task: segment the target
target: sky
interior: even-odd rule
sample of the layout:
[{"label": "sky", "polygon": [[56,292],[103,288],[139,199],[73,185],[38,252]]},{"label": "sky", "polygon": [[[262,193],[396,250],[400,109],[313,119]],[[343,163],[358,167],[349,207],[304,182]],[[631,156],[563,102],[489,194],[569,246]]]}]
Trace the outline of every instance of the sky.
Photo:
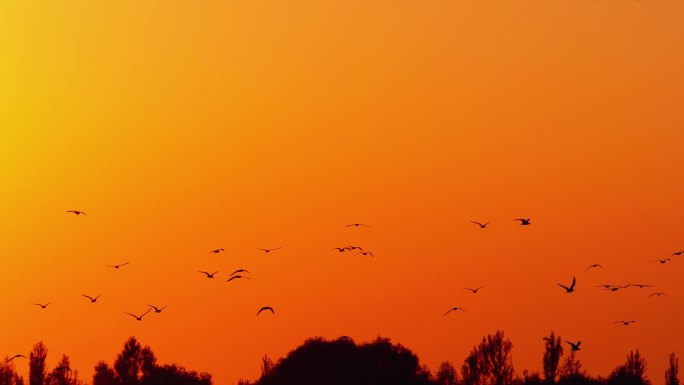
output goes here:
[{"label": "sky", "polygon": [[[579,358],[590,375],[606,375],[637,347],[649,362],[649,376],[660,385],[670,351],[684,355],[684,290],[679,284],[684,268],[684,255],[664,264],[653,262],[684,248],[683,158],[684,3],[678,0],[512,1],[429,0],[425,1],[133,1],[99,2],[72,0],[61,2],[0,2],[0,290],[3,310],[0,320],[0,355],[27,354],[38,340],[47,344],[51,368],[64,353],[88,382],[99,359],[111,363],[130,335],[151,346],[160,361],[211,373],[216,384],[235,384],[239,378],[257,379],[263,354],[278,359],[310,337],[350,336],[360,343],[382,335],[411,349],[433,371],[444,359],[459,365],[481,337],[501,329],[512,342],[515,371],[542,369],[543,337],[553,330],[567,340],[583,342]],[[596,284],[649,283],[653,288],[601,291]],[[150,313],[140,322],[125,314],[146,312],[149,304],[169,306],[160,314]],[[375,257],[335,252],[333,247],[360,245]],[[226,282],[229,272],[241,268],[251,271],[251,279]],[[577,277],[576,293],[566,294],[556,283],[568,284]],[[277,314],[254,315],[261,306],[272,306]],[[625,328],[613,323],[624,318],[639,321]],[[513,218],[532,218],[532,226],[519,226]],[[198,270],[219,271],[215,279],[207,279]],[[80,295],[103,295],[93,305]],[[454,305],[467,311],[442,316]],[[462,288],[487,285],[475,295]],[[492,221],[484,230],[469,221]],[[28,364],[17,361],[19,373],[27,374]],[[74,216],[65,210],[83,210],[88,216]],[[45,310],[31,304],[53,302]],[[256,249],[283,247],[268,254]],[[117,270],[106,265],[131,262]],[[656,290],[670,295],[648,298]],[[583,270],[596,262],[605,268]],[[344,227],[359,222],[371,227]]]}]

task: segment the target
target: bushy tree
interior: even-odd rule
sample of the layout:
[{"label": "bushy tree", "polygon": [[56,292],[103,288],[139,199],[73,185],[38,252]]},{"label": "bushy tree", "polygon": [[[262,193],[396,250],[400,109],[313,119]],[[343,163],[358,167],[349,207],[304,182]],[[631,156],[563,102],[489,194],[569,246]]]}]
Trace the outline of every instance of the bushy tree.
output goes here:
[{"label": "bushy tree", "polygon": [[665,375],[665,385],[679,385],[680,383],[678,376],[678,359],[673,351],[670,356],[669,361],[669,366],[666,370]]},{"label": "bushy tree", "polygon": [[7,363],[7,356],[0,364],[0,385],[24,385],[23,377],[20,377],[17,373],[13,362]]},{"label": "bushy tree", "polygon": [[562,341],[560,336],[556,336],[552,330],[549,336],[544,338],[545,342],[545,350],[543,360],[544,380],[549,384],[554,384],[556,381],[560,360],[563,353]]},{"label": "bushy tree", "polygon": [[45,362],[47,355],[48,351],[46,347],[42,342],[37,342],[34,346],[30,354],[29,359],[29,385],[45,385],[46,375],[46,367]]},{"label": "bushy tree", "polygon": [[610,375],[607,382],[610,385],[650,385],[650,382],[646,376],[646,372],[647,364],[644,358],[640,354],[638,350],[629,352],[626,363],[616,368]]},{"label": "bushy tree", "polygon": [[465,361],[462,367],[462,374],[464,385],[508,385],[512,383],[514,373],[511,356],[512,344],[509,340],[505,339],[503,331],[498,331],[493,335],[489,335],[483,338],[479,346],[475,347]]},{"label": "bushy tree", "polygon": [[56,367],[48,374],[46,383],[49,385],[79,385],[83,383],[78,379],[78,375],[77,371],[73,371],[70,366],[70,362],[68,356],[64,355]]},{"label": "bushy tree", "polygon": [[458,385],[458,375],[456,370],[452,364],[447,361],[441,363],[437,372],[435,381],[437,385]]},{"label": "bushy tree", "polygon": [[103,361],[99,361],[95,367],[93,378],[93,385],[120,385],[119,381],[115,371],[108,364]]},{"label": "bushy tree", "polygon": [[140,385],[143,376],[150,372],[156,362],[156,358],[148,346],[143,347],[134,337],[130,337],[126,342],[122,352],[118,355],[114,364],[114,368],[119,380],[122,385]]}]

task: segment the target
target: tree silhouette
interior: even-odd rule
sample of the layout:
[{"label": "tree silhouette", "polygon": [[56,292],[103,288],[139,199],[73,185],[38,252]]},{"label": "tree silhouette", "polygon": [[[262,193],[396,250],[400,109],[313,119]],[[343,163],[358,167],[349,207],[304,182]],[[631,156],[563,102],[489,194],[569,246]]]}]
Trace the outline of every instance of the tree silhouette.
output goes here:
[{"label": "tree silhouette", "polygon": [[665,375],[665,385],[679,385],[680,383],[678,376],[678,359],[673,351],[670,356],[669,361],[669,366],[666,370]]},{"label": "tree silhouette", "polygon": [[93,385],[119,385],[120,383],[117,376],[115,371],[106,363],[103,361],[99,361],[95,367],[95,371],[93,377]]},{"label": "tree silhouette", "polygon": [[124,345],[123,351],[118,355],[114,365],[114,369],[121,385],[140,385],[142,381],[142,377],[150,372],[156,362],[156,358],[148,346],[142,347],[140,343],[134,337],[130,337]]},{"label": "tree silhouette", "polygon": [[[580,361],[576,357],[576,351],[571,350],[567,357],[564,360],[559,372],[561,379],[568,379],[582,377],[584,376],[583,372],[581,371],[582,365]],[[567,381],[563,382],[566,383]]]},{"label": "tree silhouette", "polygon": [[647,366],[645,359],[642,357],[637,348],[636,352],[630,351],[626,363],[616,368],[608,377],[607,384],[612,385],[650,385],[650,382],[645,374]]},{"label": "tree silhouette", "polygon": [[549,336],[544,338],[545,342],[545,350],[543,358],[544,381],[549,384],[554,384],[556,381],[560,359],[563,353],[562,341],[560,336],[556,336],[552,330]]},{"label": "tree silhouette", "polygon": [[437,385],[458,385],[458,375],[456,370],[452,364],[447,361],[443,361],[440,365],[436,375],[436,379],[435,380]]},{"label": "tree silhouette", "polygon": [[37,342],[34,346],[30,354],[29,359],[29,385],[45,385],[46,373],[46,369],[45,362],[47,355],[48,351],[46,347],[42,342]]},{"label": "tree silhouette", "polygon": [[82,383],[78,378],[78,373],[70,368],[70,362],[68,356],[64,355],[58,364],[47,377],[46,384],[51,385],[81,385]]},{"label": "tree silhouette", "polygon": [[211,375],[204,373],[199,374],[193,371],[187,371],[183,368],[176,365],[166,365],[160,366],[154,365],[145,376],[142,380],[143,385],[212,385]]},{"label": "tree silhouette", "polygon": [[502,331],[498,330],[493,336],[489,335],[483,338],[479,346],[473,348],[470,354],[466,359],[462,367],[462,376],[465,385],[508,385],[512,383],[513,379],[513,370],[511,354],[512,344],[509,340],[505,339]]},{"label": "tree silhouette", "polygon": [[7,363],[8,356],[4,361],[0,362],[0,385],[24,385],[23,377],[20,377],[17,373],[13,362]]}]

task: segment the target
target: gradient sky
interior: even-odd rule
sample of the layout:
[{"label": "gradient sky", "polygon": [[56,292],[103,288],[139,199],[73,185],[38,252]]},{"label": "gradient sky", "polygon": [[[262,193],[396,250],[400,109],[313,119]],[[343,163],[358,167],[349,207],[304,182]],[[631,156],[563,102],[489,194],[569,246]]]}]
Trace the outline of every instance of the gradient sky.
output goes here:
[{"label": "gradient sky", "polygon": [[[51,368],[65,352],[87,382],[98,359],[111,362],[131,334],[152,347],[161,361],[211,373],[217,385],[257,378],[262,355],[279,358],[311,336],[333,338],[346,334],[361,342],[383,335],[413,350],[433,370],[444,359],[459,365],[482,336],[502,328],[513,343],[515,370],[541,371],[542,337],[552,330],[567,339],[584,341],[579,357],[591,375],[606,374],[637,347],[649,361],[649,376],[660,385],[670,351],[684,356],[684,289],[679,285],[684,269],[684,255],[665,265],[651,262],[684,248],[684,113],[684,2],[676,0],[513,1],[405,0],[287,1],[73,1],[3,1],[0,6],[0,287],[3,311],[0,320],[0,355],[26,354],[39,339],[47,343]],[[592,286],[600,284],[649,283],[658,287],[609,293]],[[355,243],[375,252],[375,258],[336,253],[331,248]],[[240,267],[252,271],[253,280],[225,283],[226,274]],[[138,322],[122,312],[142,313],[150,303],[169,307]],[[577,275],[577,292],[566,296],[556,283],[568,283]],[[264,304],[275,307],[277,315],[253,316]],[[197,270],[219,270],[218,279],[207,280]],[[463,306],[468,312],[441,316],[451,306]],[[532,217],[533,226],[518,226],[512,218]],[[620,328],[613,320],[638,319],[638,324]],[[81,294],[103,294],[97,304],[90,304]],[[478,229],[470,220],[493,221],[485,231]],[[487,284],[476,296],[460,288]],[[283,249],[266,255],[255,248],[279,246]],[[104,266],[128,261],[132,264],[116,271]],[[351,222],[369,223],[371,228],[344,228]],[[64,213],[73,208],[87,212],[87,218]],[[654,290],[667,292],[671,297],[647,298]],[[602,263],[606,269],[583,271],[591,263]],[[52,301],[46,311],[30,304]],[[26,362],[17,362],[20,373],[28,373]],[[221,246],[227,252],[216,255],[207,252]]]}]

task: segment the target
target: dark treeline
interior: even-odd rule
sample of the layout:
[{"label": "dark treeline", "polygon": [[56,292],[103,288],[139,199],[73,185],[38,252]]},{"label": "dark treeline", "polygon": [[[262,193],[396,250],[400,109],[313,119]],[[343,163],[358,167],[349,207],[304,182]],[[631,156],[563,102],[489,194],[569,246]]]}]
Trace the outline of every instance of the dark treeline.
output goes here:
[{"label": "dark treeline", "polygon": [[[342,337],[335,340],[310,339],[275,363],[266,355],[262,360],[262,374],[255,382],[240,380],[238,385],[550,385],[652,385],[646,374],[647,362],[638,350],[629,352],[624,363],[616,368],[606,377],[592,377],[583,370],[576,350],[564,351],[562,338],[552,333],[543,339],[545,345],[541,373],[524,371],[519,375],[515,373],[512,360],[512,344],[500,330],[493,335],[484,336],[479,345],[475,346],[458,369],[449,361],[443,362],[434,374],[422,364],[413,352],[399,344],[392,344],[389,339],[379,338],[369,343],[357,344],[349,337]],[[149,346],[144,347],[132,336],[117,356],[112,366],[103,361],[97,363],[91,384],[96,385],[213,385],[210,374],[189,371],[177,365],[160,365]],[[29,372],[28,385],[84,385],[77,372],[71,369],[68,356],[64,355],[55,368],[48,370],[45,362],[48,350],[40,341],[34,346],[29,358]],[[25,379],[17,374],[14,359],[7,358],[0,365],[0,385],[26,385]],[[672,352],[664,378],[664,385],[679,385],[678,372],[678,358]]]}]

